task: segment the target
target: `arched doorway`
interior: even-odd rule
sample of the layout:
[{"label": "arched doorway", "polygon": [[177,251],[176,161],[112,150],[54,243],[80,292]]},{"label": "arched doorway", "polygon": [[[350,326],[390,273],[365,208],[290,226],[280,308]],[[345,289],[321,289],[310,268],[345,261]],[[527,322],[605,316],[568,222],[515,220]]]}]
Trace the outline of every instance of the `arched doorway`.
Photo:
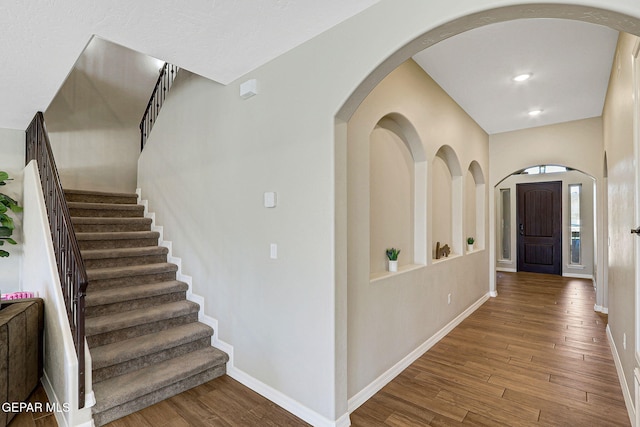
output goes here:
[{"label": "arched doorway", "polygon": [[[525,18],[554,18],[575,19],[595,23],[607,25],[615,29],[637,34],[640,30],[637,19],[623,14],[602,9],[596,9],[575,5],[518,5],[501,8],[492,9],[453,20],[437,28],[428,31],[402,47],[388,58],[367,77],[341,107],[336,116],[336,146],[346,146],[347,140],[347,133],[344,125],[351,117],[357,107],[378,83],[401,63],[419,51],[443,39],[468,30],[492,23]],[[355,405],[363,401],[364,394],[358,393],[356,397],[350,392],[350,399],[349,410],[353,410]],[[494,200],[492,194],[489,198],[489,223],[493,224],[495,219]],[[365,387],[367,393],[375,393],[379,384],[372,387]],[[492,243],[495,230],[491,226],[488,241]],[[346,275],[341,279],[346,294],[347,282]],[[345,257],[342,261],[345,265],[344,271],[348,270],[348,261]],[[492,270],[495,263],[495,257],[491,261]],[[604,190],[600,184],[597,193]],[[491,290],[495,293],[495,282]],[[493,245],[488,252],[493,253]],[[341,160],[338,164],[347,164]],[[338,286],[342,285],[338,278]],[[345,171],[344,176],[348,175]]]}]

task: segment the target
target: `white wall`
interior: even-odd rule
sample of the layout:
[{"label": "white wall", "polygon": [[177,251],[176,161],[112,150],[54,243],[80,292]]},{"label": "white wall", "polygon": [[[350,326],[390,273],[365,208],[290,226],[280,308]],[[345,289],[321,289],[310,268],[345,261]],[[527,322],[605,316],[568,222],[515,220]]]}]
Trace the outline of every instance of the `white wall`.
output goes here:
[{"label": "white wall", "polygon": [[25,146],[25,132],[21,130],[5,129],[0,129],[0,152],[2,155],[0,161],[0,170],[3,170],[12,174],[17,172],[21,172],[24,166]]},{"label": "white wall", "polygon": [[[54,412],[59,426],[89,426],[91,422],[91,410],[88,404],[83,410],[78,410],[78,362],[71,333],[57,270],[43,195],[36,163],[32,160],[24,170],[24,228],[23,232],[24,250],[24,266],[22,276],[25,289],[36,291],[39,297],[43,299],[45,304],[44,335],[43,384],[50,402],[60,405],[67,404],[71,410]],[[89,401],[92,399],[90,366],[90,357],[87,355],[87,386],[85,390]]]},{"label": "white wall", "polygon": [[[636,227],[634,215],[639,201],[634,202],[637,161],[637,153],[634,153],[633,132],[634,121],[632,57],[631,53],[638,38],[625,34],[621,34],[612,70],[608,93],[603,114],[605,147],[608,163],[608,230],[610,241],[608,256],[609,262],[608,278],[609,284],[609,310],[608,325],[613,341],[612,346],[621,363],[627,386],[633,390],[634,378],[632,373],[638,362],[635,353],[636,346],[637,292],[635,272],[637,268],[634,252],[637,237],[630,233],[630,229]],[[622,344],[626,335],[626,346]],[[623,386],[623,392],[630,390]]]},{"label": "white wall", "polygon": [[92,40],[78,60],[61,88],[45,112],[45,120],[63,188],[120,192],[134,192],[136,188],[137,162],[140,150],[140,132],[138,127],[158,76],[158,71],[162,63],[158,60],[114,44],[96,37]]},{"label": "white wall", "polygon": [[[460,2],[411,0],[401,2],[382,1],[226,86],[185,74],[173,107],[164,106],[156,131],[139,161],[138,182],[174,243],[176,254],[185,260],[184,270],[194,277],[194,291],[205,296],[207,313],[220,320],[220,337],[234,346],[236,366],[308,409],[303,415],[316,414],[323,420],[344,420],[348,402],[347,379],[347,173],[346,122],[374,86],[411,55],[447,36],[491,22],[526,17],[573,17],[631,30],[637,22],[622,16],[593,9],[596,5],[638,17],[640,10],[635,0],[597,0],[585,8],[580,0],[565,0],[566,5],[520,4],[515,1],[489,0]],[[238,96],[239,84],[251,77],[258,80],[259,95],[244,101]],[[262,196],[265,191],[278,191],[280,205],[274,209],[262,208]],[[279,243],[279,260],[269,260],[269,243]],[[482,259],[490,250],[475,254],[480,272],[488,264]],[[439,273],[453,259],[437,266],[431,278],[441,284]],[[458,284],[474,269],[458,269]],[[470,280],[487,280],[474,275]]]},{"label": "white wall", "polygon": [[[23,131],[8,129],[0,129],[0,171],[8,172],[13,181],[8,181],[6,186],[0,187],[0,193],[6,194],[21,203],[22,201],[22,170],[24,167],[25,145],[25,132]],[[10,257],[6,258],[0,258],[0,293],[5,293],[14,292],[22,289],[21,285],[20,272],[22,260],[22,243],[20,237],[22,224],[21,215],[9,213],[14,219],[14,223],[16,227],[13,237],[18,243],[18,245],[10,245],[6,244],[1,247],[11,253]]]},{"label": "white wall", "polygon": [[[513,175],[501,182],[495,187],[496,215],[496,254],[497,260],[496,265],[499,270],[516,271],[518,251],[517,242],[517,185],[521,183],[556,181],[562,181],[562,274],[566,276],[572,276],[592,278],[594,269],[594,180],[585,174],[577,171],[571,171],[564,173],[553,173],[537,175]],[[582,184],[581,201],[581,255],[582,261],[580,265],[570,265],[570,218],[568,186],[572,184]],[[509,189],[511,196],[511,213],[512,223],[510,236],[511,246],[511,260],[501,259],[501,248],[499,242],[502,238],[500,231],[500,220],[501,216],[500,193],[501,189]]]}]

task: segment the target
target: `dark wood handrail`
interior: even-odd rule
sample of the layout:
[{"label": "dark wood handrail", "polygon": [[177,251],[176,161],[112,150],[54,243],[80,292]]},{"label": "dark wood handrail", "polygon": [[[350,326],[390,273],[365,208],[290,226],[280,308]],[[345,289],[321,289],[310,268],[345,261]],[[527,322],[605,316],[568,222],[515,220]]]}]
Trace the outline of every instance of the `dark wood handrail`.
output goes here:
[{"label": "dark wood handrail", "polygon": [[161,70],[157,81],[139,126],[141,134],[141,151],[143,150],[149,135],[166,97],[172,85],[179,70],[178,66],[169,63],[165,63]]},{"label": "dark wood handrail", "polygon": [[26,131],[26,162],[36,159],[49,221],[59,277],[78,360],[78,396],[79,408],[83,408],[85,400],[85,296],[88,283],[87,275],[71,220],[71,218],[54,159],[46,129],[42,112],[38,112]]}]

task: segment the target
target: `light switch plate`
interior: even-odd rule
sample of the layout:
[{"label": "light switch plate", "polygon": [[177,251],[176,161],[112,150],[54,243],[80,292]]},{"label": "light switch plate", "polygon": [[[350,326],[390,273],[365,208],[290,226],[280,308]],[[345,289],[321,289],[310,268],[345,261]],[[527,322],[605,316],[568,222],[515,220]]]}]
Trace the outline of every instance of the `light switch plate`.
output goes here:
[{"label": "light switch plate", "polygon": [[265,192],[264,195],[264,206],[267,208],[272,208],[276,207],[277,203],[277,196],[275,192]]}]

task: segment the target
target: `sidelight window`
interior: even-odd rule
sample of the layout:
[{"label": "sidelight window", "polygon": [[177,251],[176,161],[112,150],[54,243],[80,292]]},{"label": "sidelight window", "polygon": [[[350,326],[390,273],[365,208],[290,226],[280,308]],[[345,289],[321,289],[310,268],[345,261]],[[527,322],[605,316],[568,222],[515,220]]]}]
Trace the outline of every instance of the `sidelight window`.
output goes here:
[{"label": "sidelight window", "polygon": [[581,256],[581,211],[580,207],[581,197],[581,184],[569,184],[570,210],[570,231],[571,235],[570,240],[570,264],[574,265],[578,265],[582,263]]}]

